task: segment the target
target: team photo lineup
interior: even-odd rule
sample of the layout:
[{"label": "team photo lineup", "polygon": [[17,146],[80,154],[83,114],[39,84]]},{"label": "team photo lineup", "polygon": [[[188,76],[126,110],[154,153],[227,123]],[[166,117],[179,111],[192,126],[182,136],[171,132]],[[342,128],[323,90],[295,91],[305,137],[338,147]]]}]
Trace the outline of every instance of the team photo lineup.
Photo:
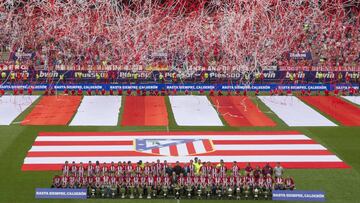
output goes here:
[{"label": "team photo lineup", "polygon": [[86,188],[88,191],[88,196],[93,198],[97,197],[108,198],[135,198],[135,194],[139,198],[145,197],[149,199],[153,197],[164,197],[173,196],[178,198],[183,197],[191,198],[191,196],[214,198],[238,199],[243,198],[249,199],[250,197],[257,199],[262,198],[267,199],[271,194],[272,190],[295,190],[295,182],[291,176],[284,177],[284,169],[278,162],[273,169],[268,162],[262,169],[257,165],[254,169],[249,162],[243,170],[239,168],[235,160],[229,170],[221,159],[219,164],[215,165],[210,162],[203,163],[196,157],[188,163],[183,166],[178,162],[172,166],[165,161],[162,163],[158,160],[152,163],[139,161],[135,166],[130,162],[120,162],[116,164],[113,162],[109,164],[96,162],[95,164],[88,162],[86,167],[82,162],[77,166],[75,162],[70,164],[67,162],[63,165],[61,173],[53,178],[52,188]]},{"label": "team photo lineup", "polygon": [[0,202],[127,202],[192,202],[203,203],[207,201],[230,202],[358,202],[360,175],[360,2],[356,0],[72,0],[2,0],[0,4],[0,167]]}]

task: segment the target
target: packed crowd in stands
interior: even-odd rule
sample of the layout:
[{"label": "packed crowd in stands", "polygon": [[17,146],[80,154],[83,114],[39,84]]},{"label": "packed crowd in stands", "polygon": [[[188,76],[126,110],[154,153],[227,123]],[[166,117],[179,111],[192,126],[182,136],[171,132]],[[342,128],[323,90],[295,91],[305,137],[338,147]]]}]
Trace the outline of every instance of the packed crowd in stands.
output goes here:
[{"label": "packed crowd in stands", "polygon": [[[2,34],[2,43],[12,52],[11,63],[16,63],[15,52],[35,53],[33,59],[18,62],[39,65],[81,65],[85,66],[123,64],[121,65],[158,63],[148,56],[160,49],[168,57],[160,63],[182,65],[185,60],[187,64],[200,65],[205,65],[214,60],[219,64],[234,63],[252,67],[256,66],[255,61],[263,65],[306,66],[320,65],[335,66],[358,66],[360,61],[359,6],[359,1],[341,1],[321,0],[317,1],[293,0],[286,1],[274,0],[270,2],[266,1],[220,1],[200,0],[156,1],[149,5],[143,1],[113,1],[116,3],[84,1],[69,3],[65,1],[54,2],[50,4],[40,1],[36,4],[26,1],[17,4],[5,3],[2,10],[4,18],[0,23],[4,28]],[[311,52],[312,57],[308,60],[300,60],[288,58],[288,53],[306,53]],[[59,24],[56,30],[50,22]],[[47,15],[48,10],[52,11],[54,15]],[[20,31],[27,34],[13,35]],[[158,23],[159,19],[168,19],[163,21]],[[31,12],[33,15],[24,15]],[[164,30],[163,34],[157,31]],[[121,22],[121,26],[115,22]],[[242,21],[241,25],[236,23]]]},{"label": "packed crowd in stands", "polygon": [[218,164],[207,162],[202,162],[196,157],[188,163],[181,163],[177,162],[173,164],[165,162],[161,163],[159,159],[155,162],[145,162],[140,161],[136,163],[126,162],[96,163],[89,162],[85,164],[72,162],[72,163],[65,162],[62,168],[61,174],[55,175],[53,179],[52,188],[78,188],[87,189],[88,197],[97,198],[162,198],[170,197],[181,198],[187,197],[210,198],[221,198],[238,199],[242,198],[266,199],[270,197],[273,190],[295,190],[295,183],[292,177],[284,175],[284,169],[279,162],[273,167],[268,163],[261,168],[258,165],[254,167],[249,162],[244,169],[241,169],[235,160],[231,165],[226,166],[222,159]]}]

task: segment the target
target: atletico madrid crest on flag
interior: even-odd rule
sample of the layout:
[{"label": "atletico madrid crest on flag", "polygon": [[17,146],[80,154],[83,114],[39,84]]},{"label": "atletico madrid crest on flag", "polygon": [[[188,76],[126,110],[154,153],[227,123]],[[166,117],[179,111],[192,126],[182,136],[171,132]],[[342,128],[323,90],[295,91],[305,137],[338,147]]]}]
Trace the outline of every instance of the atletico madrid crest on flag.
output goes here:
[{"label": "atletico madrid crest on flag", "polygon": [[238,162],[240,167],[244,167],[247,162],[251,162],[257,165],[263,165],[269,163],[281,162],[284,167],[289,168],[347,168],[348,166],[324,147],[305,135],[295,131],[266,131],[262,132],[40,132],[24,160],[22,170],[59,170],[66,161],[86,164],[90,161],[104,163],[131,161],[133,164],[141,160],[144,162],[152,162],[159,159],[162,163],[165,159],[168,163],[174,163],[178,161],[181,163],[187,163],[196,156],[203,162],[209,161],[214,163],[219,162],[221,158],[226,164],[230,164],[234,161]]},{"label": "atletico madrid crest on flag", "polygon": [[136,151],[150,153],[158,155],[171,156],[180,156],[195,155],[214,151],[213,145],[210,139],[205,139],[136,139],[135,141]]}]

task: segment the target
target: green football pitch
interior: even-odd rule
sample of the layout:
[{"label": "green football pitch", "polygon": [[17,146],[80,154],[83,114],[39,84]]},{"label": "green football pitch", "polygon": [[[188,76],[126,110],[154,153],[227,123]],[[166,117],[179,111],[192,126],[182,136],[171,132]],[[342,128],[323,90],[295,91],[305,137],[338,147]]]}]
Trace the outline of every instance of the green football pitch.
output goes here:
[{"label": "green football pitch", "polygon": [[[346,169],[306,169],[296,170],[292,169],[286,170],[286,174],[292,175],[295,179],[297,189],[306,190],[317,190],[326,191],[326,202],[360,202],[360,127],[288,127],[262,103],[253,96],[253,101],[258,104],[260,109],[277,122],[277,127],[246,127],[236,128],[227,126],[221,127],[180,127],[175,124],[171,109],[168,108],[170,126],[161,128],[157,127],[80,127],[58,126],[22,126],[18,124],[32,108],[31,107],[21,114],[11,126],[0,126],[0,202],[8,203],[27,202],[115,202],[119,201],[124,202],[146,202],[150,203],[165,202],[177,202],[177,200],[72,200],[38,200],[34,199],[36,187],[49,187],[55,172],[34,172],[30,171],[26,172],[21,171],[21,167],[24,159],[27,153],[39,132],[64,131],[148,131],[156,130],[171,131],[237,131],[282,130],[298,130],[321,144],[349,165],[352,168]],[[180,202],[204,202],[209,200],[180,200]],[[167,98],[167,107],[169,108],[169,102]],[[211,200],[213,202],[220,202],[222,201]]]}]

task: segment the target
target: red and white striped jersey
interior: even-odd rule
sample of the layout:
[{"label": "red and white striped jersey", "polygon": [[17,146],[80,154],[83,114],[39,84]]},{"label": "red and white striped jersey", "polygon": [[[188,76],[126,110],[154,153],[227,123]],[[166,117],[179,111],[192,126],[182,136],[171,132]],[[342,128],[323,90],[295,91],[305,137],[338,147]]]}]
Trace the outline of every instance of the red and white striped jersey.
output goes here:
[{"label": "red and white striped jersey", "polygon": [[148,176],[147,179],[147,183],[146,181],[147,185],[148,186],[153,186],[155,181],[154,182],[154,177],[152,176]]},{"label": "red and white striped jersey", "polygon": [[73,164],[70,169],[72,174],[76,174],[77,172],[77,166],[74,164]]},{"label": "red and white striped jersey", "polygon": [[118,176],[123,175],[125,170],[124,167],[125,166],[120,165],[118,166],[117,166],[116,170],[117,168],[116,172]]},{"label": "red and white striped jersey", "polygon": [[151,167],[149,166],[145,166],[144,169],[144,173],[146,176],[150,175],[151,171]]},{"label": "red and white striped jersey", "polygon": [[78,169],[78,176],[82,177],[83,176],[84,176],[85,171],[85,167],[83,166],[79,166]]},{"label": "red and white striped jersey", "polygon": [[233,165],[235,166],[232,166],[232,175],[236,177],[237,176],[239,175],[239,167],[237,165]]},{"label": "red and white striped jersey", "polygon": [[67,176],[68,175],[69,175],[70,170],[70,166],[68,165],[64,165],[62,169],[62,174]]}]

